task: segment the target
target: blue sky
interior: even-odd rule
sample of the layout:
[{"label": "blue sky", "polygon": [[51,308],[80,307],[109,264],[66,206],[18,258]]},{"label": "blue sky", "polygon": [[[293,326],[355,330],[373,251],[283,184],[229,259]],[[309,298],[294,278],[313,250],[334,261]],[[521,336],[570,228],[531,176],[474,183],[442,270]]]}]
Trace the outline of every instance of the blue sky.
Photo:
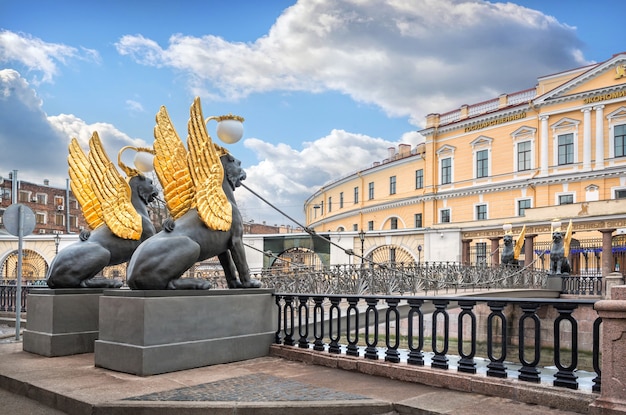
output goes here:
[{"label": "blue sky", "polygon": [[[244,139],[228,148],[249,173],[245,183],[291,216],[303,222],[303,201],[327,182],[386,158],[388,148],[403,143],[416,144],[427,113],[442,112],[535,86],[538,77],[608,59],[614,54],[626,51],[626,43],[620,33],[626,6],[620,1],[583,2],[526,0],[509,3],[478,1],[425,0],[181,1],[10,1],[0,0],[0,176],[17,169],[19,179],[41,183],[45,177],[55,186],[65,186],[67,145],[72,136],[85,144],[93,131],[98,131],[112,160],[123,145],[152,145],[156,111],[164,104],[183,140],[193,97],[201,96],[204,116],[232,113],[245,117]],[[272,224],[295,225],[242,188],[235,194],[246,219]],[[209,131],[214,137],[215,125],[209,124]]]}]

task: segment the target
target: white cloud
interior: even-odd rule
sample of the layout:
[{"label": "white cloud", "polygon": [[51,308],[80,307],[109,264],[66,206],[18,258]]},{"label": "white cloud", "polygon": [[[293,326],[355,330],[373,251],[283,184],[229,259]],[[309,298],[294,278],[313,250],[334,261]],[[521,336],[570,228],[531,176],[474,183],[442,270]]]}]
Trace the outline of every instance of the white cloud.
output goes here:
[{"label": "white cloud", "polygon": [[[72,114],[64,114],[48,117],[41,108],[41,101],[28,83],[13,69],[0,70],[0,112],[2,116],[0,127],[0,175],[4,175],[17,168],[19,179],[39,183],[48,178],[53,186],[64,187],[68,168],[67,163],[68,145],[71,137],[76,137],[87,151],[89,138],[94,131],[98,132],[112,161],[117,162],[117,152],[123,147],[129,145],[138,147],[147,146],[143,140],[131,138],[110,124],[104,123],[95,123],[89,124]],[[127,165],[131,162],[133,154],[124,153],[124,161]],[[131,160],[125,160],[129,156]]]},{"label": "white cloud", "polygon": [[390,115],[409,116],[416,125],[422,123],[425,113],[450,110],[461,104],[480,101],[503,93],[534,86],[536,74],[545,74],[585,64],[580,51],[581,44],[575,35],[575,29],[539,12],[510,3],[492,3],[485,1],[427,0],[401,1],[301,0],[282,14],[267,35],[251,43],[233,43],[212,35],[200,37],[173,35],[164,46],[142,36],[123,36],[116,45],[120,54],[131,56],[137,62],[145,65],[174,68],[187,74],[191,91],[213,99],[240,99],[250,94],[279,90],[319,91],[332,90],[347,94],[357,101],[376,104]]},{"label": "white cloud", "polygon": [[[304,144],[304,148],[300,152],[285,144],[274,145],[254,138],[245,140],[244,145],[254,151],[260,159],[260,163],[246,170],[248,176],[244,184],[269,201],[280,210],[296,220],[302,220],[303,205],[305,200],[325,183],[338,179],[358,170],[366,169],[374,161],[380,161],[387,157],[388,149],[397,145],[382,139],[351,133],[341,130],[333,130],[328,136]],[[246,190],[242,189],[236,192],[236,199],[242,203],[244,217],[257,221],[265,220],[270,224],[296,225]]]},{"label": "white cloud", "polygon": [[85,59],[98,62],[100,59],[98,52],[90,49],[82,48],[79,50],[73,47],[61,44],[44,42],[43,40],[24,34],[19,34],[3,29],[0,33],[0,62],[6,62],[19,63],[29,70],[42,73],[41,78],[34,78],[32,82],[35,84],[42,82],[51,82],[54,76],[58,75],[58,63],[65,64],[68,59]]}]

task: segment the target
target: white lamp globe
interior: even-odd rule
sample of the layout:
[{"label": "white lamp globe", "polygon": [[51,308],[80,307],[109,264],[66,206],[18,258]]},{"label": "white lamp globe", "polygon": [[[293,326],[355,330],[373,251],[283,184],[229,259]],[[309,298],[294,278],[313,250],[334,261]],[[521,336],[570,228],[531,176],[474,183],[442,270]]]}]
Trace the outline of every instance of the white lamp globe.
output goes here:
[{"label": "white lamp globe", "polygon": [[233,144],[237,142],[242,138],[243,134],[243,123],[237,120],[233,119],[226,119],[219,122],[217,126],[217,135],[221,141],[227,144]]},{"label": "white lamp globe", "polygon": [[153,171],[153,162],[154,156],[147,152],[142,151],[138,151],[135,156],[133,161],[135,166],[140,172],[147,173]]}]

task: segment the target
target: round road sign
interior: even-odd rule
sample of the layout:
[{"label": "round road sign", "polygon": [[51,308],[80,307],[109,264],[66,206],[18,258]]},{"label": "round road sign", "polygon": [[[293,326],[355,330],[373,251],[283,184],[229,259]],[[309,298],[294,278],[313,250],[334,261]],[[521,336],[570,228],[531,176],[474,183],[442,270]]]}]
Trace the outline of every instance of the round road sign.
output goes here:
[{"label": "round road sign", "polygon": [[23,236],[31,234],[35,228],[36,220],[34,212],[27,206],[22,204],[12,204],[4,211],[3,220],[6,230],[13,235],[19,236],[19,221],[20,209],[23,215],[22,234]]}]

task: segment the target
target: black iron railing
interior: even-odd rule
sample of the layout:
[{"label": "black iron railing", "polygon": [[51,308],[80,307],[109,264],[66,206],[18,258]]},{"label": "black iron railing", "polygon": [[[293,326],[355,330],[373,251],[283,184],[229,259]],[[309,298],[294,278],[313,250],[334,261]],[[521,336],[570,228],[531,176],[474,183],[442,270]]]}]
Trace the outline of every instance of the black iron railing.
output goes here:
[{"label": "black iron railing", "polygon": [[561,275],[562,281],[562,294],[600,296],[603,294],[603,285],[601,276],[589,276],[567,275]]},{"label": "black iron railing", "polygon": [[[14,284],[0,284],[0,312],[16,312],[16,304],[17,286]],[[29,293],[31,288],[39,288],[41,287],[31,285],[25,286],[23,285],[21,288],[21,311],[26,313],[27,309],[27,296]]]},{"label": "black iron railing", "polygon": [[[366,359],[381,359],[393,363],[405,362],[412,365],[426,365],[445,370],[455,367],[458,372],[474,374],[481,372],[487,376],[503,378],[516,376],[519,380],[529,382],[551,381],[554,386],[576,389],[583,383],[585,388],[600,392],[601,381],[599,332],[601,320],[593,309],[594,300],[579,300],[419,296],[354,296],[277,293],[275,297],[278,313],[275,343],[330,353],[362,357]],[[586,341],[582,341],[581,325],[585,326]],[[580,348],[581,343],[585,343],[586,352]]]}]

